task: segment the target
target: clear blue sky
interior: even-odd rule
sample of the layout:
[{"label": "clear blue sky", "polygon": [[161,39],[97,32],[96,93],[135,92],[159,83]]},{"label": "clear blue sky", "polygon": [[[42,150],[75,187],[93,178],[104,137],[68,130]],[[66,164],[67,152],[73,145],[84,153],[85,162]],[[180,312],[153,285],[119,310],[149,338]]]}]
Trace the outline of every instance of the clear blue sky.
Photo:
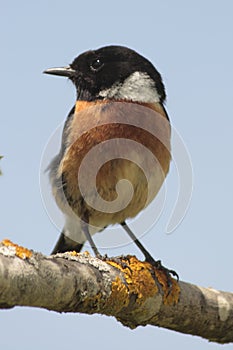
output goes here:
[{"label": "clear blue sky", "polygon": [[[49,254],[59,233],[47,215],[41,199],[39,181],[40,162],[43,150],[51,134],[64,119],[74,102],[75,94],[72,85],[64,79],[46,76],[41,73],[45,68],[68,64],[80,53],[88,49],[110,44],[121,44],[135,49],[151,60],[162,74],[168,94],[167,108],[171,121],[182,136],[190,153],[194,172],[194,186],[192,200],[187,214],[179,227],[169,236],[165,230],[177,190],[176,174],[173,165],[167,180],[168,199],[160,220],[143,238],[144,243],[155,257],[161,258],[165,265],[176,270],[182,280],[223,290],[232,291],[232,248],[233,244],[232,225],[233,171],[232,158],[233,136],[233,50],[232,46],[233,28],[233,4],[231,0],[219,1],[158,1],[128,2],[120,0],[112,3],[108,1],[89,2],[44,0],[37,2],[23,0],[19,2],[10,1],[2,3],[0,27],[1,45],[1,101],[0,154],[5,155],[1,165],[4,175],[0,180],[1,238],[9,238],[24,246]],[[89,349],[129,349],[139,350],[146,346],[166,350],[172,347],[179,349],[231,349],[229,345],[223,346],[211,344],[204,340],[153,327],[139,328],[133,331],[125,328],[114,319],[99,315],[90,316],[75,314],[62,315],[44,310],[25,308],[17,308],[1,312],[0,319],[1,334],[0,345],[1,349],[46,349],[52,346],[59,350],[67,346]],[[140,255],[132,244],[108,251],[110,255],[129,253]]]}]

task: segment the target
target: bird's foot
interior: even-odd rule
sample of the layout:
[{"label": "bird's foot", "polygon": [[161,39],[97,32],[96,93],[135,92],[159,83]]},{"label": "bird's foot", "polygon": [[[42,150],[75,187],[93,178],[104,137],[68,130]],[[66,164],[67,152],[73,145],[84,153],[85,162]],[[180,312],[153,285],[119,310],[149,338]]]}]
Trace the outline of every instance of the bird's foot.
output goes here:
[{"label": "bird's foot", "polygon": [[105,256],[97,257],[104,261],[108,262],[112,262],[115,263],[121,267],[122,269],[126,269],[127,268],[131,270],[129,266],[126,262],[126,257],[122,255],[123,256],[112,257],[108,257],[107,255],[103,255]]},{"label": "bird's foot", "polygon": [[148,258],[150,259],[146,259],[146,262],[150,263],[151,265],[155,267],[155,269],[161,271],[166,277],[167,284],[168,290],[169,288],[168,294],[171,292],[172,288],[172,279],[171,275],[175,277],[178,283],[179,279],[179,275],[175,272],[177,271],[172,270],[167,268],[162,265],[161,260],[157,260],[157,261],[152,258]]}]

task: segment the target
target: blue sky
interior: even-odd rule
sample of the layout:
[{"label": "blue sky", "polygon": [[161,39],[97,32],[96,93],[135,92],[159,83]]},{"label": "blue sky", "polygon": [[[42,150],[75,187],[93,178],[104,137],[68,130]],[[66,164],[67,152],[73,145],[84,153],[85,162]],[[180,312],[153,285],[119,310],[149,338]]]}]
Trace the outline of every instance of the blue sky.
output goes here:
[{"label": "blue sky", "polygon": [[[174,163],[167,179],[167,196],[164,209],[158,222],[143,238],[144,243],[155,257],[160,258],[165,264],[179,273],[181,279],[198,285],[232,291],[232,222],[233,168],[232,164],[233,128],[233,72],[232,68],[233,56],[232,42],[233,28],[232,16],[233,6],[231,0],[219,1],[145,1],[141,3],[120,1],[113,3],[106,2],[48,1],[32,2],[23,0],[19,2],[8,1],[1,5],[0,35],[1,39],[1,101],[0,154],[4,155],[1,165],[4,174],[0,182],[1,239],[8,238],[29,248],[49,254],[59,234],[58,230],[47,215],[41,198],[39,180],[42,153],[52,133],[63,120],[74,103],[75,93],[72,85],[65,80],[43,75],[42,71],[47,68],[69,64],[80,52],[110,44],[119,44],[129,46],[149,58],[162,74],[168,95],[166,107],[172,123],[181,135],[190,154],[194,175],[193,195],[189,209],[183,221],[171,235],[166,234],[165,229],[174,204],[178,184]],[[76,314],[62,315],[44,310],[25,308],[16,308],[12,310],[1,311],[1,347],[9,350],[22,347],[27,350],[33,346],[35,350],[52,346],[61,349],[68,345],[76,347],[114,349],[131,347],[138,350],[149,343],[161,350],[170,349],[172,345],[180,349],[230,349],[230,345],[222,346],[194,337],[152,327],[139,328],[133,331],[125,328],[112,318],[97,315],[89,316]],[[124,253],[141,254],[131,243],[108,251],[110,256]],[[102,243],[110,235],[108,230],[98,238]],[[142,214],[140,219],[146,221],[146,215]]]}]

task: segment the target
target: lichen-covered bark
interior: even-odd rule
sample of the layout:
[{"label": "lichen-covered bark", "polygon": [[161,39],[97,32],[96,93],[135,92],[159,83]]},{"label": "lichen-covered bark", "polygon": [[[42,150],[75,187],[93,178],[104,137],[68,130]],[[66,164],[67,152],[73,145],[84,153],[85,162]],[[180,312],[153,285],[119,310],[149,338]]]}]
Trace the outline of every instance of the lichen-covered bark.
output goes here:
[{"label": "lichen-covered bark", "polygon": [[123,257],[117,260],[103,261],[92,257],[87,253],[76,254],[75,252],[65,253],[47,257],[39,253],[36,253],[12,243],[5,239],[0,245],[0,308],[10,308],[18,305],[38,307],[61,312],[97,313],[114,316],[124,325],[134,328],[140,325],[144,326],[149,324],[167,328],[181,332],[200,336],[209,340],[221,343],[233,342],[233,294],[196,286],[183,282],[178,282],[172,279],[172,286],[168,286],[167,275],[162,271],[156,269],[148,263],[139,261],[133,256]]}]

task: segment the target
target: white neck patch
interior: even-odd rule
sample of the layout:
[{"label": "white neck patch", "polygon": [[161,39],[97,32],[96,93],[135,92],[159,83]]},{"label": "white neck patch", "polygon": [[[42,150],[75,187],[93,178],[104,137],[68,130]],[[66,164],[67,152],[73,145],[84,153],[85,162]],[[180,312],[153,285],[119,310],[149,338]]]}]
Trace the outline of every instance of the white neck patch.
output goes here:
[{"label": "white neck patch", "polygon": [[114,99],[118,100],[120,99],[132,101],[137,102],[152,103],[156,103],[160,101],[160,97],[154,83],[153,79],[146,73],[136,71],[129,76],[123,83],[119,83],[119,82],[115,84],[111,87],[107,89],[100,91],[99,96],[105,99]]}]

